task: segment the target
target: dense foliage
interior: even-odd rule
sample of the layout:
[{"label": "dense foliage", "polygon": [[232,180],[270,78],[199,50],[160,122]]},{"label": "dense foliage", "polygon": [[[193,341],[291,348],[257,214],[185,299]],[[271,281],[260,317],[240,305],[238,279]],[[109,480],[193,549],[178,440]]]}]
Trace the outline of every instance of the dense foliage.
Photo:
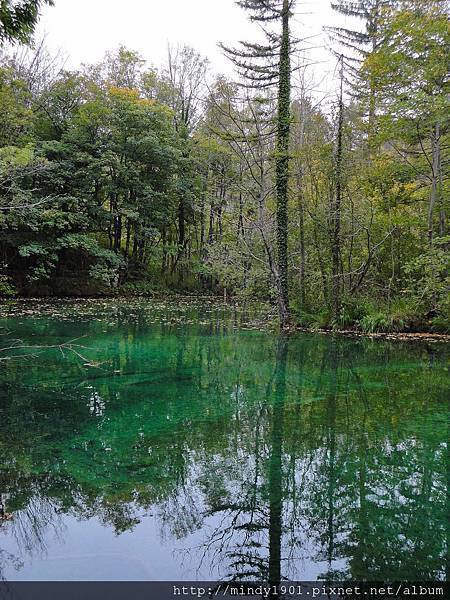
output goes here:
[{"label": "dense foliage", "polygon": [[[423,328],[439,331],[448,329],[448,237],[446,227],[448,196],[448,68],[449,24],[444,2],[438,0],[362,1],[334,5],[343,13],[351,3],[354,16],[361,18],[362,32],[347,30],[334,31],[345,94],[330,110],[316,101],[313,90],[296,88],[282,118],[291,113],[289,155],[280,149],[279,108],[273,94],[280,77],[272,77],[267,86],[238,86],[220,76],[206,88],[207,61],[189,47],[170,52],[166,68],[148,69],[139,54],[121,47],[101,62],[75,72],[59,71],[42,46],[30,52],[3,52],[0,68],[0,294],[7,295],[146,293],[167,288],[215,293],[280,303],[280,231],[280,169],[288,175],[287,214],[281,216],[287,230],[287,276],[282,293],[289,294],[291,319],[306,326],[356,327],[368,331],[400,330]],[[249,56],[264,55],[268,48],[248,43]],[[291,40],[291,53],[297,52],[295,40]]]}]

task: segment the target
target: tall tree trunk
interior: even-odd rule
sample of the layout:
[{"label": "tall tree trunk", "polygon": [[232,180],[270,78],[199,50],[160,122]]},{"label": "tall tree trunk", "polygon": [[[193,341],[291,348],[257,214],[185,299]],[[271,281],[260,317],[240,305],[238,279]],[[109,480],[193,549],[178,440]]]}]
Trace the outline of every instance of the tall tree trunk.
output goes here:
[{"label": "tall tree trunk", "polygon": [[304,227],[304,199],[302,187],[302,183],[300,183],[298,200],[299,220],[299,240],[300,262],[300,278],[299,282],[300,286],[300,300],[301,308],[305,309],[306,300],[305,291],[305,283],[306,259]]},{"label": "tall tree trunk", "polygon": [[333,306],[332,307],[334,320],[338,317],[340,310],[340,293],[341,289],[340,274],[340,255],[341,251],[340,246],[341,210],[342,188],[342,168],[343,134],[343,58],[341,55],[340,80],[340,93],[339,98],[338,121],[335,174],[336,186],[334,201],[332,204],[332,299]]},{"label": "tall tree trunk", "polygon": [[242,169],[240,166],[239,179],[239,184],[240,182],[239,190],[239,197],[238,195],[239,203],[239,207],[238,228],[238,233],[237,231],[238,236],[244,236],[243,210],[243,197],[242,193],[243,175]]},{"label": "tall tree trunk", "polygon": [[223,209],[225,205],[226,194],[225,171],[225,166],[222,164],[221,175],[220,196],[219,201],[219,205],[217,213],[218,221],[218,238],[221,242],[223,235],[223,226],[222,219]]},{"label": "tall tree trunk", "polygon": [[178,240],[179,252],[183,251],[185,240],[185,207],[184,200],[183,198],[179,200],[178,211],[178,223],[179,235]]},{"label": "tall tree trunk", "polygon": [[128,218],[127,220],[126,231],[126,237],[125,252],[127,258],[129,256],[129,252],[131,235],[131,222]]},{"label": "tall tree trunk", "polygon": [[204,254],[205,236],[205,206],[206,202],[205,201],[207,196],[209,175],[209,168],[205,176],[202,194],[201,196],[200,219],[200,243],[199,254],[202,258]]},{"label": "tall tree trunk", "polygon": [[299,111],[299,127],[298,146],[300,151],[300,155],[298,160],[297,179],[298,219],[299,217],[299,243],[300,265],[300,276],[299,280],[300,292],[300,305],[303,310],[305,307],[305,252],[304,217],[304,203],[305,199],[304,190],[304,177],[303,156],[302,156],[304,137],[306,115],[304,98],[302,98]]},{"label": "tall tree trunk", "polygon": [[161,272],[164,274],[167,268],[167,232],[165,226],[162,230],[162,255],[161,268]]},{"label": "tall tree trunk", "polygon": [[374,139],[375,123],[376,99],[375,84],[372,76],[369,85],[369,101],[368,124],[368,144],[369,150],[372,150],[374,145]]},{"label": "tall tree trunk", "polygon": [[[371,73],[369,80],[369,96],[368,119],[368,146],[370,153],[374,148],[374,140],[376,116],[376,81],[374,75]],[[380,6],[378,2],[375,3],[374,10],[371,21],[371,27],[372,31],[371,36],[371,52],[373,56],[378,48],[378,27],[380,16]]]},{"label": "tall tree trunk", "polygon": [[439,201],[439,207],[440,205],[439,214],[439,233],[441,237],[446,235],[446,218],[444,198],[443,189],[443,181],[442,162],[440,148],[440,140],[438,140],[439,153],[438,170]]},{"label": "tall tree trunk", "polygon": [[432,183],[429,206],[428,213],[428,238],[430,247],[433,247],[434,235],[434,212],[437,202],[442,210],[440,203],[440,165],[441,161],[440,156],[440,126],[438,122],[436,122],[433,134],[431,135],[432,157]]},{"label": "tall tree trunk", "polygon": [[217,236],[219,241],[223,240],[222,239],[223,234],[222,215],[222,205],[219,205],[217,212],[217,223],[218,229]]},{"label": "tall tree trunk", "polygon": [[113,250],[114,245],[114,241],[113,228],[115,220],[113,214],[114,216],[114,201],[112,195],[109,200],[109,210],[110,218],[108,228],[109,250]]},{"label": "tall tree trunk", "polygon": [[242,190],[240,190],[239,193],[239,208],[238,229],[238,237],[244,235],[243,214],[243,207]]},{"label": "tall tree trunk", "polygon": [[134,226],[133,237],[133,241],[132,258],[136,259],[137,257],[138,243],[138,226],[135,222]]},{"label": "tall tree trunk", "polygon": [[213,243],[214,235],[214,231],[213,233],[214,227],[214,209],[212,203],[211,203],[210,207],[209,222],[208,238],[208,242],[210,245]]},{"label": "tall tree trunk", "polygon": [[[175,262],[172,269],[173,272],[185,254],[186,248],[185,225],[185,205],[184,198],[181,198],[179,203],[178,210],[178,230],[179,235],[178,240],[178,247],[177,256]],[[178,268],[178,281],[180,285],[183,280],[183,268],[181,264],[181,268]]]},{"label": "tall tree trunk", "polygon": [[138,256],[138,260],[142,263],[144,262],[146,246],[146,241],[143,232],[147,226],[147,223],[145,219],[142,224],[141,234],[138,243],[138,249],[139,247]]},{"label": "tall tree trunk", "polygon": [[114,249],[116,253],[119,253],[121,248],[122,228],[122,216],[118,214],[115,218],[115,226],[114,245]]},{"label": "tall tree trunk", "polygon": [[277,134],[276,178],[277,218],[277,230],[278,270],[280,281],[279,301],[280,327],[285,330],[289,324],[289,295],[288,272],[288,195],[289,161],[290,113],[290,98],[291,76],[290,63],[289,0],[283,0],[282,19],[282,33],[280,53],[278,101]]}]

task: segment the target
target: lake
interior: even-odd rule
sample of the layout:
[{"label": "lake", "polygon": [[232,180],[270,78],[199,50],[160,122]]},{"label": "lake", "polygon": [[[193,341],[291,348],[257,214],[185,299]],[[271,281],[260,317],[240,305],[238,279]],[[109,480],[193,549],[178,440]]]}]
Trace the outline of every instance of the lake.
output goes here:
[{"label": "lake", "polygon": [[98,301],[39,305],[26,301],[0,318],[2,347],[19,344],[27,347],[6,352],[8,360],[0,361],[0,491],[6,518],[0,521],[0,575],[9,580],[145,580],[278,579],[313,580],[326,577],[360,580],[444,580],[448,534],[446,498],[448,470],[448,355],[445,346],[304,333],[281,337],[232,308],[208,302],[175,299],[171,301]]}]

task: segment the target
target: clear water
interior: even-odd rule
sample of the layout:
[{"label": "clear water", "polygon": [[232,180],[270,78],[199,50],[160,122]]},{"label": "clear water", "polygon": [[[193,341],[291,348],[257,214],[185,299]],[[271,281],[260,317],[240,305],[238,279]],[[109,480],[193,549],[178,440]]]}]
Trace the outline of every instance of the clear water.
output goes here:
[{"label": "clear water", "polygon": [[26,346],[65,346],[61,348],[26,348],[5,353],[11,359],[0,361],[0,491],[7,517],[0,521],[0,575],[9,580],[182,580],[227,578],[312,580],[331,574],[337,578],[409,580],[444,578],[447,553],[448,403],[448,376],[445,347],[306,334],[283,338],[246,325],[234,310],[178,300],[170,303],[155,302],[60,304],[38,310],[33,304],[0,320],[2,348],[18,338]]}]

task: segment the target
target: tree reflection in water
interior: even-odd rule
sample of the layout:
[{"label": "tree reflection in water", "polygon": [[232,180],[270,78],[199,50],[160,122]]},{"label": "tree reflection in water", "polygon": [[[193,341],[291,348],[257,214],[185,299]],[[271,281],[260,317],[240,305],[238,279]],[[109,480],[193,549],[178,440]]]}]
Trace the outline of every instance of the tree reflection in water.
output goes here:
[{"label": "tree reflection in water", "polygon": [[[84,326],[107,369],[84,369],[74,358],[43,354],[24,371],[19,362],[7,364],[1,374],[1,443],[0,491],[7,496],[7,509],[14,518],[0,521],[0,537],[15,538],[19,557],[0,553],[4,565],[45,550],[46,545],[55,543],[51,530],[64,540],[67,515],[88,521],[95,517],[119,534],[130,530],[156,513],[163,538],[176,549],[181,544],[200,570],[207,565],[212,577],[237,580],[260,579],[276,584],[286,578],[419,579],[432,580],[444,577],[447,536],[446,507],[446,383],[443,353],[415,347],[307,335],[275,338],[256,332],[234,332],[215,326],[179,329],[164,325],[149,327],[144,320],[129,321],[122,313],[114,331],[103,337],[94,322]],[[72,323],[52,324],[54,336],[69,335]],[[189,538],[195,534],[197,542],[192,546]]]}]

